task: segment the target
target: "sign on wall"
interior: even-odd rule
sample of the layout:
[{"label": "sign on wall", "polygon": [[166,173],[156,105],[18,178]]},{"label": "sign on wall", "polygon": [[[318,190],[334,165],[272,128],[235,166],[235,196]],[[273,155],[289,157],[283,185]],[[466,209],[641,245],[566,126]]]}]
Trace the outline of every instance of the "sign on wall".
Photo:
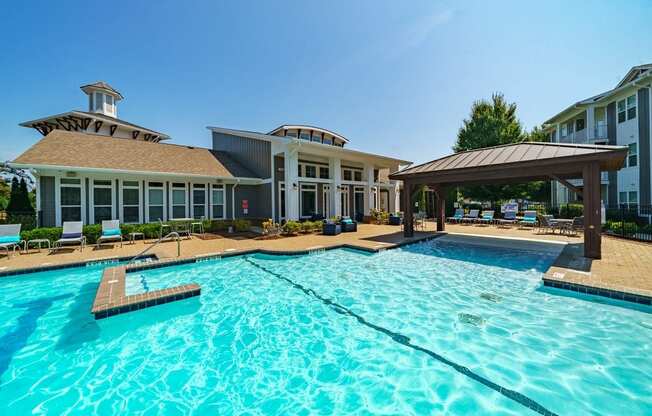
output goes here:
[{"label": "sign on wall", "polygon": [[242,201],[242,207],[243,213],[244,215],[248,215],[248,209],[249,207],[248,200],[244,199]]}]

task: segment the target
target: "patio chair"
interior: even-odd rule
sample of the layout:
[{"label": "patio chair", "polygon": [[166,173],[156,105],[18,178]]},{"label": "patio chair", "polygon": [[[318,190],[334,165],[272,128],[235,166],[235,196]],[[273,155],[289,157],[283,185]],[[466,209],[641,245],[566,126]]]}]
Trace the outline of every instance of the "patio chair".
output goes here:
[{"label": "patio chair", "polygon": [[530,226],[535,227],[538,223],[537,215],[537,211],[534,210],[524,211],[524,217],[519,221],[519,225],[524,226]]},{"label": "patio chair", "polygon": [[51,251],[54,251],[69,245],[80,245],[80,249],[82,252],[86,243],[86,239],[82,232],[83,228],[83,223],[80,221],[73,222],[63,222],[63,230],[61,238],[55,241]]},{"label": "patio chair", "polygon": [[397,214],[390,214],[389,217],[388,221],[389,225],[401,225],[402,221],[402,219],[401,215]]},{"label": "patio chair", "polygon": [[566,224],[562,229],[561,227],[561,232],[565,231],[572,235],[577,235],[577,231],[579,230],[583,230],[584,228],[584,218],[585,217],[581,216],[579,217],[575,217],[573,218],[573,222],[571,223]]},{"label": "patio chair", "polygon": [[344,232],[356,232],[357,230],[357,222],[352,220],[350,217],[343,217],[340,221],[341,231]]},{"label": "patio chair", "polygon": [[98,247],[103,243],[116,242],[120,242],[121,248],[123,244],[122,233],[120,227],[120,220],[102,220],[102,233],[100,237],[99,236],[96,243],[96,247]]},{"label": "patio chair", "polygon": [[508,226],[516,223],[517,221],[516,216],[516,212],[512,211],[508,211],[504,213],[503,218],[499,219],[496,220],[496,223],[500,226]]},{"label": "patio chair", "polygon": [[447,221],[452,222],[460,222],[460,221],[464,216],[464,210],[461,208],[457,208],[459,209],[456,209],[453,216],[451,217],[447,217]]},{"label": "patio chair", "polygon": [[26,241],[20,239],[21,224],[8,224],[4,225],[0,225],[0,248],[6,250],[8,260],[10,256],[9,249],[12,248],[15,254],[16,247],[20,248],[21,244],[22,244],[24,250],[26,250]]},{"label": "patio chair", "polygon": [[479,210],[477,209],[474,209],[470,210],[469,214],[464,216],[460,221],[462,223],[473,223],[478,218]]},{"label": "patio chair", "polygon": [[483,224],[492,224],[494,221],[494,212],[496,211],[491,210],[487,210],[482,213],[481,217],[476,220],[476,223]]},{"label": "patio chair", "polygon": [[539,217],[538,232],[544,232],[544,233],[548,230],[554,234],[556,229],[560,229],[560,223],[556,222],[553,215],[540,215]]},{"label": "patio chair", "polygon": [[325,235],[337,235],[341,233],[342,231],[341,225],[336,223],[331,220],[325,220],[324,225],[323,223],[322,234]]}]

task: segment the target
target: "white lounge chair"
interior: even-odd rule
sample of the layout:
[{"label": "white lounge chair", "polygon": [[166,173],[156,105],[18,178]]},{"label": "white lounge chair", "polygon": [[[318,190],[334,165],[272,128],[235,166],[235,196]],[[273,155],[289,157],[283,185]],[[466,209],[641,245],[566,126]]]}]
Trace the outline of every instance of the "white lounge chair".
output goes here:
[{"label": "white lounge chair", "polygon": [[0,225],[0,249],[5,249],[8,259],[9,257],[9,250],[11,247],[15,253],[16,247],[20,248],[21,244],[25,250],[26,246],[26,242],[20,238],[21,224],[7,224],[5,225]]},{"label": "white lounge chair", "polygon": [[468,215],[465,216],[459,221],[463,223],[469,222],[471,223],[475,222],[478,217],[479,211],[478,209],[471,209]]},{"label": "white lounge chair", "polygon": [[80,220],[79,222],[64,222],[62,236],[59,240],[55,241],[53,246],[51,250],[53,251],[61,248],[68,245],[80,245],[82,252],[86,243],[86,239],[82,232],[83,228],[83,224]]},{"label": "white lounge chair", "polygon": [[123,243],[122,234],[120,228],[120,220],[103,220],[102,223],[102,235],[97,239],[96,246],[99,247],[102,243],[117,242],[119,241],[122,248]]}]

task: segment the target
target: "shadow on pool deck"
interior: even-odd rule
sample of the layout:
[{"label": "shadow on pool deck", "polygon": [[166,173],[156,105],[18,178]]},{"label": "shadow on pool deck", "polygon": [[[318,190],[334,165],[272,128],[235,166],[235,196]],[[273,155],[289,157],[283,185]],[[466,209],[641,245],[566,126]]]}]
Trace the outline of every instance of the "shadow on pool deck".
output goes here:
[{"label": "shadow on pool deck", "polygon": [[14,308],[26,308],[25,312],[19,317],[16,328],[12,331],[0,338],[0,378],[7,369],[14,355],[26,345],[29,338],[36,329],[38,319],[46,313],[55,301],[61,300],[69,298],[74,295],[70,293],[56,296],[42,298],[32,301],[13,305]]}]

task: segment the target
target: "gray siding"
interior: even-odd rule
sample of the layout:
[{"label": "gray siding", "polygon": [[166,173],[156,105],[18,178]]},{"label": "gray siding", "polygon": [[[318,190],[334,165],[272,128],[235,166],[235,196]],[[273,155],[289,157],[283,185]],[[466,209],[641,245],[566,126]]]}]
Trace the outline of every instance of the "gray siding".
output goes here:
[{"label": "gray siding", "polygon": [[56,225],[56,216],[55,211],[56,207],[55,198],[55,181],[54,177],[47,176],[39,177],[40,195],[40,206],[41,210],[40,215],[40,225],[44,227],[52,227]]},{"label": "gray siding", "polygon": [[[271,184],[265,184],[261,185],[238,185],[235,189],[235,218],[269,218],[271,215]],[[248,213],[244,214],[242,206],[242,200],[248,200]]]},{"label": "gray siding", "polygon": [[230,157],[243,166],[261,178],[267,178],[271,177],[271,143],[266,141],[258,140],[227,134],[213,132],[213,148],[214,150],[227,152]]},{"label": "gray siding", "polygon": [[641,205],[648,205],[651,203],[650,170],[650,110],[649,93],[647,88],[643,88],[638,90],[638,119],[639,141],[639,157],[640,193],[640,197],[639,201]]},{"label": "gray siding", "polygon": [[[607,127],[608,145],[616,145],[617,141],[616,134],[617,136],[616,123],[616,102],[608,103],[607,110]],[[617,172],[608,172],[608,178],[609,182],[608,189],[608,205],[618,205],[618,195]]]}]

